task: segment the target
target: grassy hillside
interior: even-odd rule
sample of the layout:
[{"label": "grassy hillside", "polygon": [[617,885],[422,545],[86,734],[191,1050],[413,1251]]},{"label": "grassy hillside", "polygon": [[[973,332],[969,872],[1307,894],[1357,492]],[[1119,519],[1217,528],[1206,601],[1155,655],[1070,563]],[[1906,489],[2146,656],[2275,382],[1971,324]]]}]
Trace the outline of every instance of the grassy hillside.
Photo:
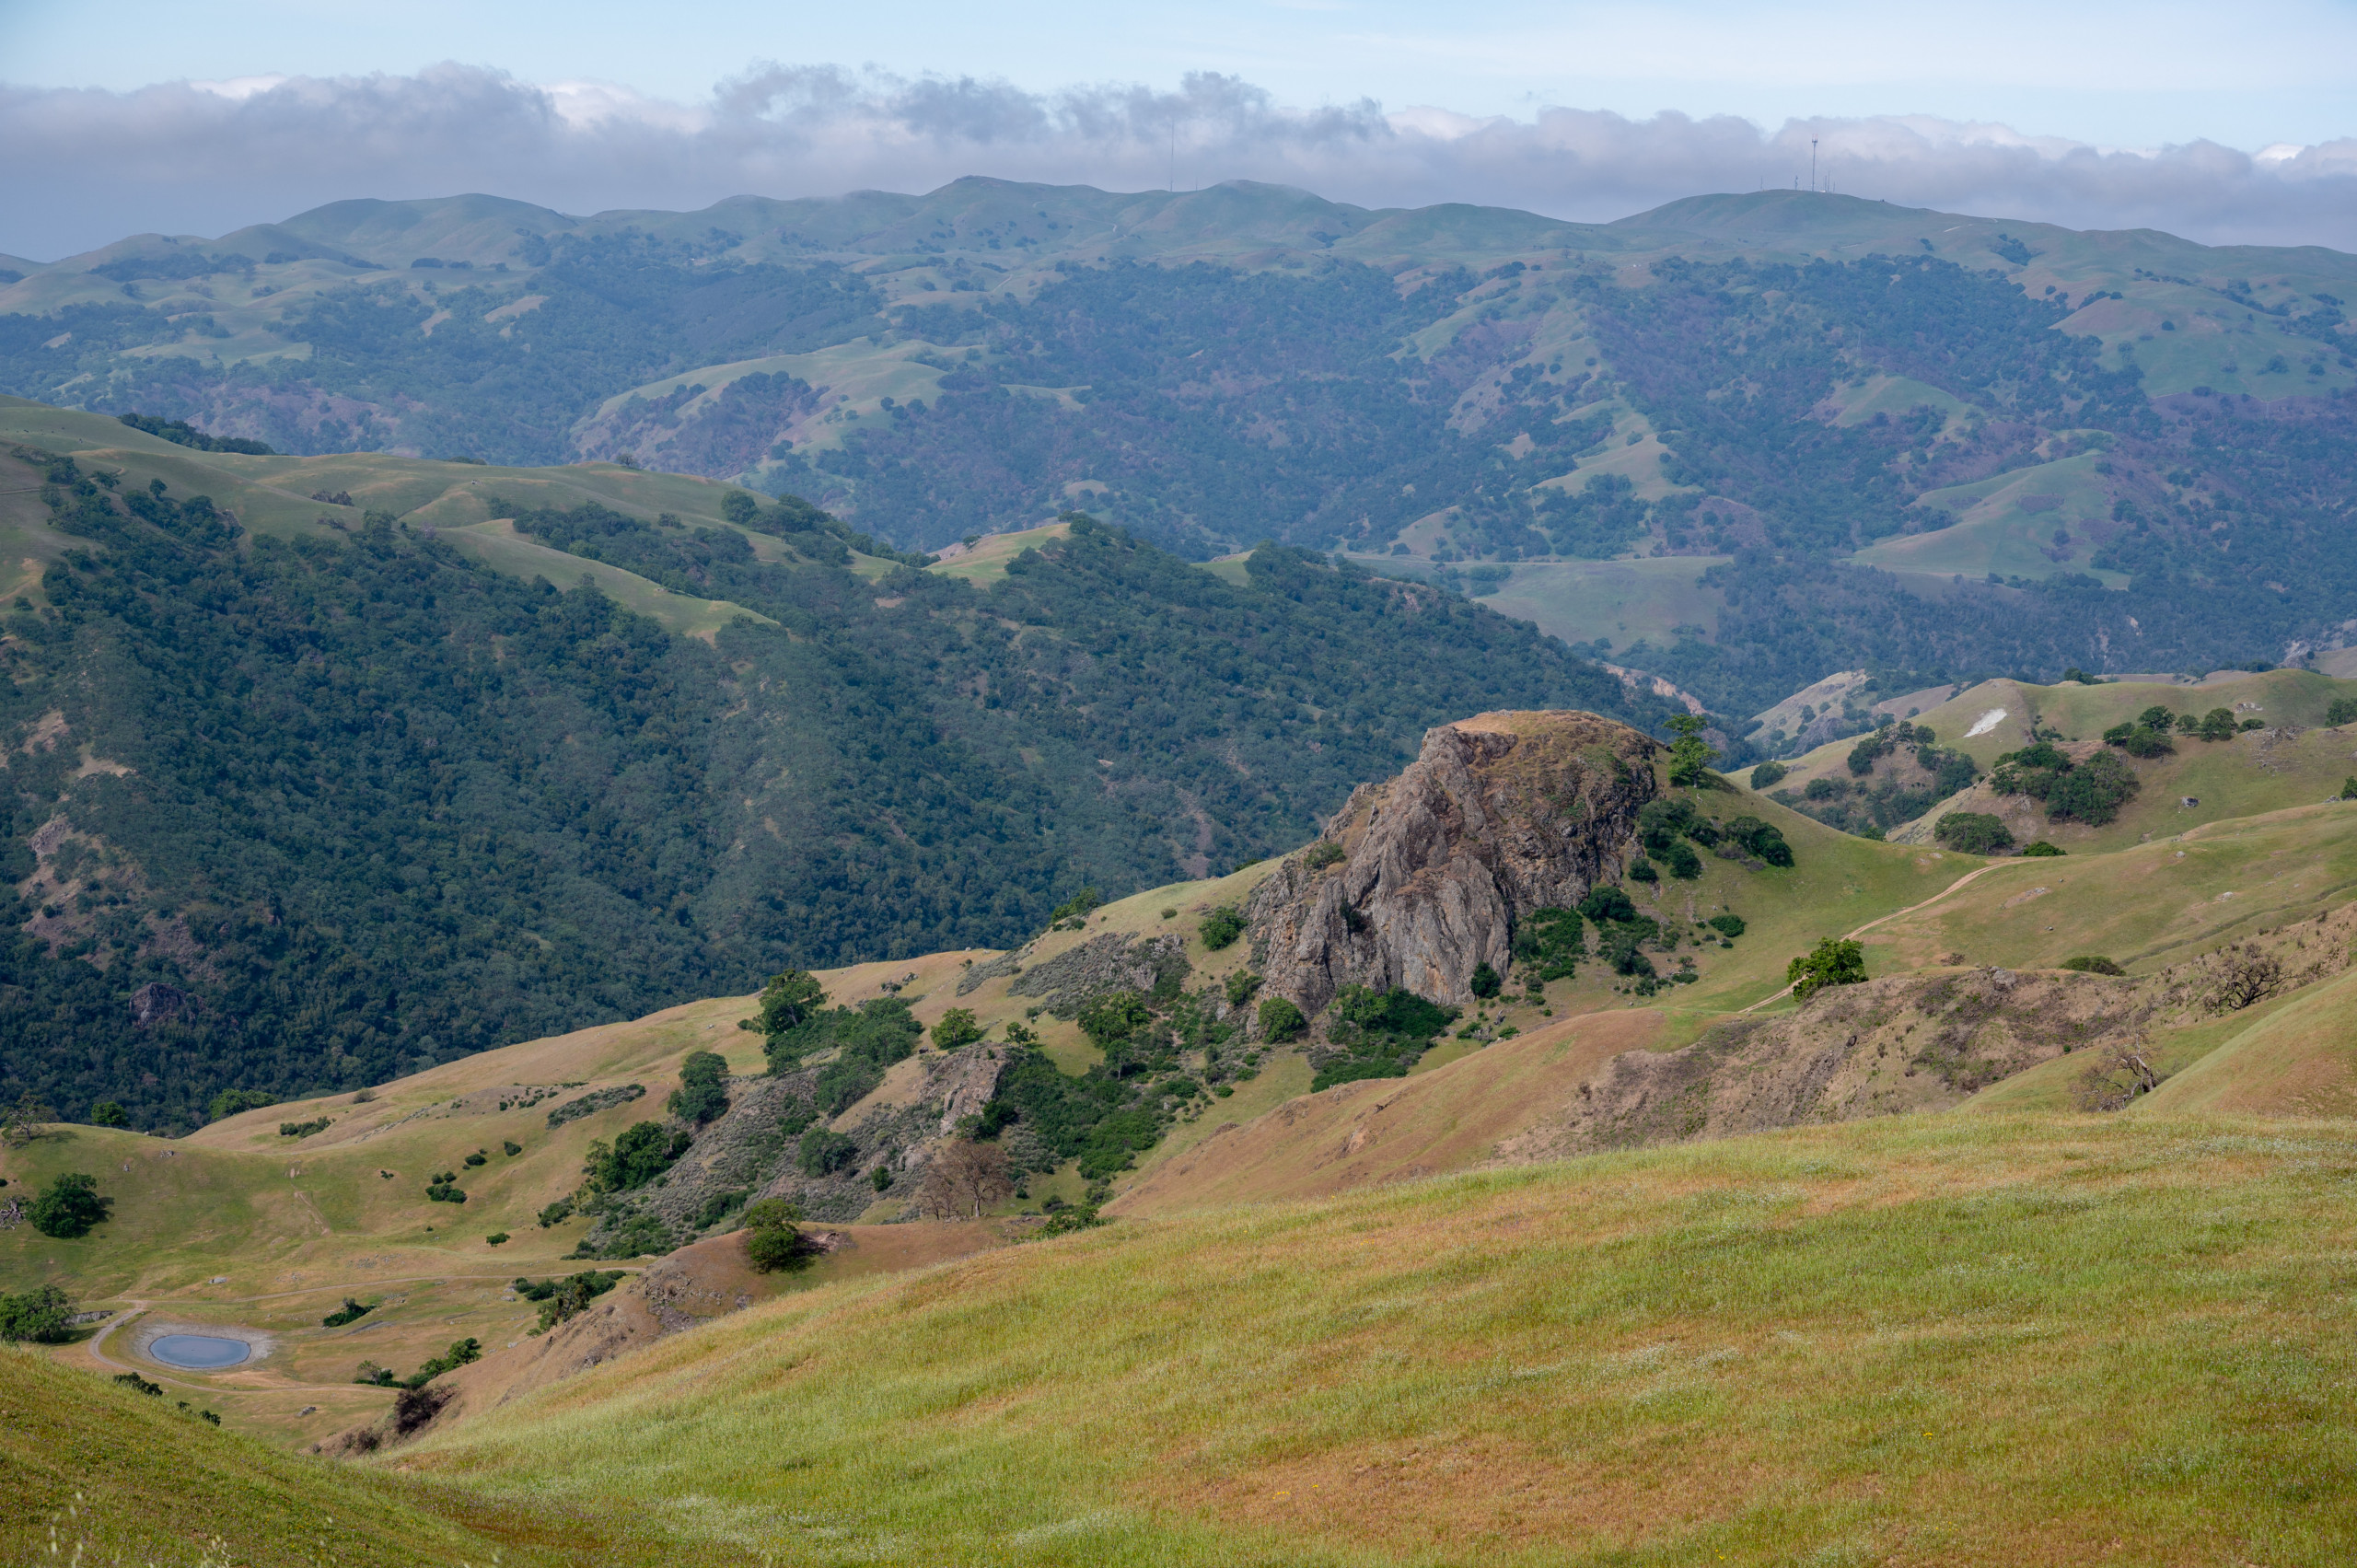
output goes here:
[{"label": "grassy hillside", "polygon": [[605,1508],[650,1556],[670,1531],[825,1561],[1529,1562],[1631,1554],[1663,1564],[1861,1560],[2024,1563],[2089,1558],[2131,1537],[2149,1561],[2335,1562],[2357,1527],[2333,1473],[2350,1358],[2331,1303],[2351,1216],[2335,1186],[2313,1179],[2357,1156],[2338,1126],[1906,1119],[1385,1188],[1329,1202],[1137,1223],[877,1285],[835,1287],[730,1318],[432,1438],[406,1464],[501,1497]]},{"label": "grassy hillside", "polygon": [[284,1447],[206,1424],[172,1397],[150,1398],[16,1347],[0,1348],[0,1396],[8,1416],[0,1425],[0,1459],[9,1478],[10,1505],[0,1513],[0,1551],[15,1562],[121,1562],[177,1565],[233,1562],[265,1568],[355,1561],[385,1564],[445,1564],[459,1562],[570,1562],[596,1548],[600,1527],[589,1515],[528,1504],[492,1504],[470,1492],[290,1454]]}]

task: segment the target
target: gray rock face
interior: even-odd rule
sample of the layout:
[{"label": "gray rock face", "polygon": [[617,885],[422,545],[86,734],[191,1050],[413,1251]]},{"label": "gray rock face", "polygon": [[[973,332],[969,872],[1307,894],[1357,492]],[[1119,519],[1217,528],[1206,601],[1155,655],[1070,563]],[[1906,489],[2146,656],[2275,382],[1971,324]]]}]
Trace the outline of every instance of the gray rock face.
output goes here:
[{"label": "gray rock face", "polygon": [[1025,971],[1010,988],[1010,994],[1040,997],[1051,1016],[1068,1019],[1097,997],[1114,991],[1167,992],[1181,984],[1190,970],[1182,936],[1167,935],[1134,940],[1127,935],[1109,934],[1094,937]]},{"label": "gray rock face", "polygon": [[1427,732],[1418,761],[1389,783],[1361,786],[1325,830],[1346,858],[1319,869],[1299,852],[1256,889],[1248,909],[1254,950],[1269,994],[1286,996],[1313,1016],[1345,984],[1404,988],[1436,1003],[1469,1004],[1469,980],[1480,962],[1506,971],[1514,922],[1537,909],[1574,904],[1600,881],[1615,881],[1635,852],[1636,812],[1657,790],[1653,760],[1664,749],[1627,726],[1584,712],[1488,714]]}]

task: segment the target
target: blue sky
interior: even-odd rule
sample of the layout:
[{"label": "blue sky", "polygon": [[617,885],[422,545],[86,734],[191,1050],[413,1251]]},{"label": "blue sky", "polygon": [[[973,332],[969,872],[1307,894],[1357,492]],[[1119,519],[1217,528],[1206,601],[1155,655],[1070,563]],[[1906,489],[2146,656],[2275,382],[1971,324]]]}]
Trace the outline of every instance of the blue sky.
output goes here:
[{"label": "blue sky", "polygon": [[2357,134],[2357,5],[2292,0],[2237,6],[2180,3],[1764,6],[1695,0],[1676,4],[1404,4],[1398,0],[1246,0],[1170,5],[902,3],[885,6],[779,4],[413,0],[368,6],[344,0],[244,0],[234,6],[168,0],[0,0],[0,79],[25,86],[129,89],[160,82],[273,75],[408,74],[444,60],[496,67],[534,84],[591,79],[690,104],[758,59],[997,77],[1036,90],[1115,81],[1170,87],[1188,70],[1241,75],[1297,108],[1374,98],[1390,109],[1433,104],[1471,114],[1527,114],[1542,103],[1622,112],[1732,113],[1771,126],[1790,117],[1930,114],[2112,146],[2146,146],[2206,138],[2252,151],[2277,143],[2308,144]]}]

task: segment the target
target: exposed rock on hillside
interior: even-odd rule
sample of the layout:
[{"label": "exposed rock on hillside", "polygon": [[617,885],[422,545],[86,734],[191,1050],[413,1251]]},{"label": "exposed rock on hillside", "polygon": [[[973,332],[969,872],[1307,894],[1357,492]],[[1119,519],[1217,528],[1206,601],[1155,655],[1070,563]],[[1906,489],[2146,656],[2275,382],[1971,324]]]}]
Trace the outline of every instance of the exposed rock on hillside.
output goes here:
[{"label": "exposed rock on hillside", "polygon": [[1256,889],[1248,907],[1254,949],[1269,990],[1315,1014],[1345,984],[1404,988],[1433,1001],[1462,1005],[1470,1001],[1469,980],[1480,962],[1506,970],[1513,922],[1538,908],[1573,905],[1597,882],[1616,880],[1633,852],[1637,811],[1657,790],[1652,761],[1662,749],[1629,726],[1585,712],[1487,714],[1427,732],[1419,759],[1392,782],[1361,786],[1327,826],[1325,842],[1340,847],[1344,858],[1320,868],[1312,851],[1295,854]]},{"label": "exposed rock on hillside", "polygon": [[1092,939],[1054,957],[1022,973],[1010,988],[1010,994],[1040,997],[1051,1015],[1068,1019],[1096,996],[1124,989],[1151,993],[1174,992],[1190,971],[1183,937],[1169,934],[1138,941],[1127,935],[1109,934]]}]

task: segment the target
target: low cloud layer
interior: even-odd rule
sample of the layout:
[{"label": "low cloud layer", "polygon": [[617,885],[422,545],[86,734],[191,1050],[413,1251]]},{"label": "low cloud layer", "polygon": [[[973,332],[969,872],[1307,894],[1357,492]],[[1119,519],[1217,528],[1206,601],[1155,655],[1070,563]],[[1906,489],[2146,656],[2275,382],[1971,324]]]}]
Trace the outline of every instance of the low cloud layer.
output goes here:
[{"label": "low cloud layer", "polygon": [[1836,191],[1914,205],[2092,228],[2155,227],[2212,243],[2321,244],[2357,251],[2357,138],[2251,154],[2210,144],[2119,151],[1921,116],[1793,122],[1771,131],[1733,117],[1629,119],[1607,112],[1550,108],[1527,120],[1470,118],[1434,108],[1388,111],[1371,101],[1295,110],[1237,77],[1199,73],[1173,92],[1112,85],[1037,94],[1002,82],[853,73],[838,67],[761,64],[721,85],[707,103],[682,107],[604,85],[533,86],[490,70],[447,64],[412,75],[168,84],[128,93],[0,87],[0,251],[48,261],[144,230],[212,235],[351,196],[405,198],[484,191],[580,214],[618,207],[696,208],[730,194],[830,195],[861,188],[923,192],[968,173],[1116,189],[1181,188],[1241,178],[1287,183],[1371,207],[1469,201],[1586,220],[1614,219],[1684,195],[1806,182],[1812,137],[1824,178]]}]

